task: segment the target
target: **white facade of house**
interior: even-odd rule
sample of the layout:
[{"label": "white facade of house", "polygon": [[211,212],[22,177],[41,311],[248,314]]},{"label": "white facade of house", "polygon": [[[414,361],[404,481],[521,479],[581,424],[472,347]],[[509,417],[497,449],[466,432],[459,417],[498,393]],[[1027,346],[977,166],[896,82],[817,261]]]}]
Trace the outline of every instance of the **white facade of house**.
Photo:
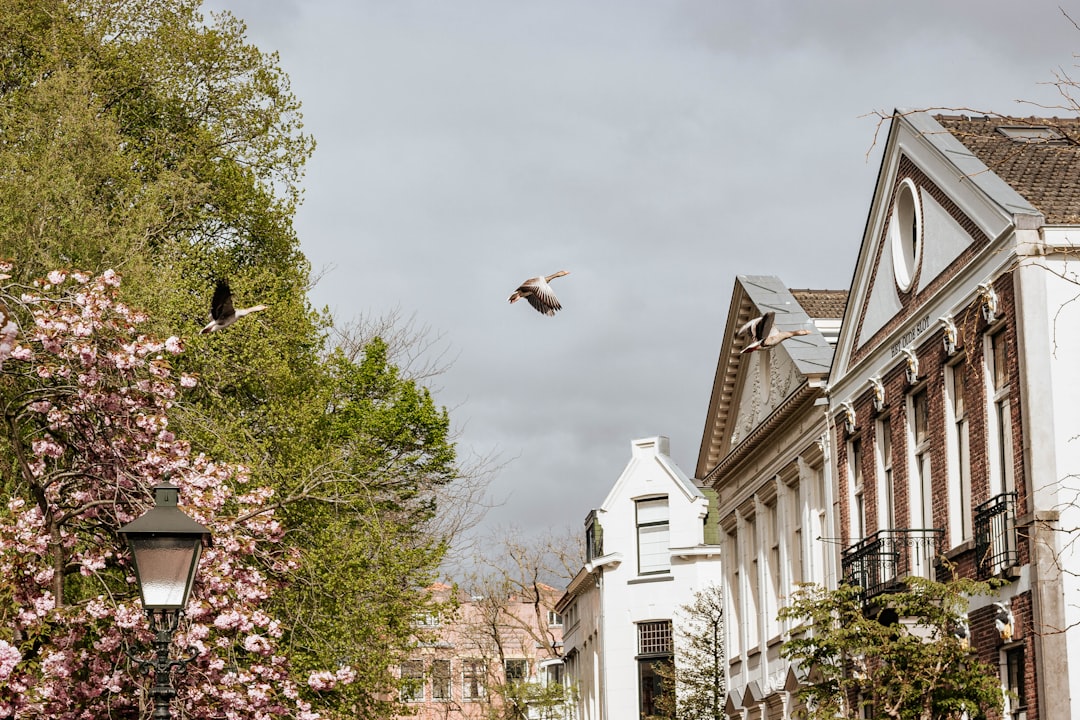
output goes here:
[{"label": "white facade of house", "polygon": [[[718,363],[696,472],[698,478],[715,488],[724,562],[725,639],[727,692],[726,717],[753,720],[793,717],[801,672],[780,655],[781,646],[791,628],[777,616],[800,582],[835,587],[837,580],[837,546],[822,539],[834,537],[833,488],[824,402],[825,384],[846,296],[844,291],[789,290],[776,276],[739,276],[736,281]],[[737,332],[747,321],[768,311],[774,312],[777,326],[787,330],[803,329],[810,331],[762,352],[743,353],[748,339]]]},{"label": "white facade of house", "polygon": [[702,491],[670,458],[668,438],[660,436],[632,441],[630,460],[601,505],[588,516],[585,529],[589,535],[587,561],[555,608],[564,618],[566,680],[578,693],[578,719],[593,720],[639,717],[642,709],[641,670],[648,659],[664,655],[665,633],[678,633],[678,610],[700,590],[719,583],[721,575],[719,546],[706,544],[706,522],[710,502]]}]

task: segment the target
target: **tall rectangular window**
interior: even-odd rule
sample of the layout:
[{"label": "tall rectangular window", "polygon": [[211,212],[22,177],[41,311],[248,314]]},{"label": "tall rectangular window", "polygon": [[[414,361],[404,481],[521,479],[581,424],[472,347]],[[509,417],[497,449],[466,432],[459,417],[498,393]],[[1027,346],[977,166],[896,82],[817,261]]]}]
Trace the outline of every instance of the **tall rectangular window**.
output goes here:
[{"label": "tall rectangular window", "polygon": [[1025,648],[1021,645],[1005,651],[1005,660],[1006,690],[1010,693],[1007,697],[1007,717],[1018,719],[1022,711],[1026,709],[1025,678]]},{"label": "tall rectangular window", "polygon": [[402,681],[401,694],[401,700],[408,702],[424,702],[424,687],[423,660],[407,660],[401,664],[400,672]]},{"label": "tall rectangular window", "polygon": [[432,699],[438,701],[449,701],[452,699],[451,674],[451,661],[448,659],[436,659],[432,661],[431,669],[432,683]]},{"label": "tall rectangular window", "polygon": [[877,439],[879,474],[878,485],[878,516],[881,529],[896,529],[894,480],[893,471],[893,458],[891,424],[888,419],[882,419],[877,422]]},{"label": "tall rectangular window", "polygon": [[757,517],[751,517],[746,520],[745,530],[748,558],[747,575],[746,579],[748,591],[746,599],[746,620],[747,642],[748,649],[753,649],[759,645],[761,612],[760,591],[760,572],[759,553],[760,547],[757,535]]},{"label": "tall rectangular window", "polygon": [[933,528],[930,453],[929,407],[927,391],[923,389],[911,395],[911,436],[913,444],[914,465],[911,477],[911,528]]},{"label": "tall rectangular window", "polygon": [[726,556],[731,561],[724,563],[725,570],[729,575],[729,592],[727,598],[728,616],[732,622],[725,622],[728,642],[727,649],[730,657],[735,658],[741,654],[743,645],[743,619],[746,615],[741,605],[742,598],[744,594],[741,585],[742,578],[740,549],[737,531],[727,537],[727,543],[728,552]]},{"label": "tall rectangular window", "polygon": [[785,519],[790,532],[790,544],[788,548],[788,562],[790,569],[790,579],[793,586],[804,581],[803,575],[802,486],[802,482],[796,482],[796,484],[788,489],[787,498],[788,505]]},{"label": "tall rectangular window", "polygon": [[763,609],[766,628],[766,637],[770,638],[779,633],[777,614],[780,592],[780,537],[783,530],[776,525],[781,519],[777,506],[777,499],[773,498],[763,506],[764,513],[761,528],[765,545],[765,572],[767,597],[765,600]]},{"label": "tall rectangular window", "polygon": [[674,658],[674,650],[672,634],[672,625],[670,620],[638,623],[638,637],[639,704],[641,717],[670,717],[663,713],[664,707],[659,701],[663,694],[671,691],[663,681],[658,667],[672,662]]},{"label": "tall rectangular window", "polygon": [[947,407],[950,411],[951,431],[949,442],[950,471],[949,476],[949,520],[951,545],[955,546],[972,538],[971,472],[970,467],[970,438],[966,391],[967,372],[966,363],[962,361],[948,368],[946,375],[946,387],[949,392]]},{"label": "tall rectangular window", "polygon": [[857,541],[866,537],[866,518],[862,463],[862,453],[861,442],[858,438],[849,443],[848,451],[849,479],[852,502],[850,524],[852,539]]},{"label": "tall rectangular window", "polygon": [[1015,487],[1013,472],[1013,448],[1008,360],[1008,344],[1005,332],[999,332],[989,339],[990,349],[988,374],[992,382],[991,433],[992,444],[991,451],[991,496],[1013,491]]},{"label": "tall rectangular window", "polygon": [[669,572],[670,566],[668,499],[666,497],[636,501],[638,545],[638,572],[642,575]]},{"label": "tall rectangular window", "polygon": [[484,665],[482,660],[476,659],[466,659],[462,661],[462,698],[466,701],[474,701],[483,698],[485,690],[484,679]]}]

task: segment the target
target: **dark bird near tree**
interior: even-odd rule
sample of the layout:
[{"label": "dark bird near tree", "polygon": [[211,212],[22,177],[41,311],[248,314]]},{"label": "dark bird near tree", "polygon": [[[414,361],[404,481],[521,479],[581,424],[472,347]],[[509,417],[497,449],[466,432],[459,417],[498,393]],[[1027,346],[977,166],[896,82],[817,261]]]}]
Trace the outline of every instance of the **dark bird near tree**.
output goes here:
[{"label": "dark bird near tree", "polygon": [[740,352],[744,354],[772,347],[791,337],[811,334],[808,329],[800,329],[792,331],[780,331],[774,327],[775,314],[772,310],[759,317],[752,319],[740,328],[738,332],[739,335],[747,335],[751,337],[751,342]]},{"label": "dark bird near tree", "polygon": [[227,328],[243,316],[267,309],[265,305],[258,305],[247,308],[234,309],[232,295],[228,282],[224,280],[218,280],[212,300],[210,314],[212,321],[201,330],[201,334],[206,334]]},{"label": "dark bird near tree", "polygon": [[561,309],[561,305],[549,285],[550,281],[556,278],[568,275],[569,271],[561,270],[551,275],[531,278],[523,282],[509,298],[509,302],[513,303],[520,299],[525,298],[533,308],[544,315],[553,316],[555,312]]}]

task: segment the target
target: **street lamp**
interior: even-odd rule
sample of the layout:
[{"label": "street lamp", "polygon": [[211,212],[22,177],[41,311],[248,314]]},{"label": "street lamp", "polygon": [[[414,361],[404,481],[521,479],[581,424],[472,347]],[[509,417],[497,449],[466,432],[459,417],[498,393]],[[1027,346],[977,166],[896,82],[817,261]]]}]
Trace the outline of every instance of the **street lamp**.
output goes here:
[{"label": "street lamp", "polygon": [[155,635],[155,656],[149,660],[134,658],[144,672],[153,669],[154,685],[150,692],[154,702],[153,720],[171,720],[170,703],[177,693],[171,683],[171,669],[186,665],[192,658],[174,660],[169,657],[171,641],[189,597],[203,546],[209,546],[211,539],[210,531],[178,509],[179,489],[165,480],[153,488],[155,506],[138,518],[118,530],[126,538],[135,561],[135,569],[143,606]]}]

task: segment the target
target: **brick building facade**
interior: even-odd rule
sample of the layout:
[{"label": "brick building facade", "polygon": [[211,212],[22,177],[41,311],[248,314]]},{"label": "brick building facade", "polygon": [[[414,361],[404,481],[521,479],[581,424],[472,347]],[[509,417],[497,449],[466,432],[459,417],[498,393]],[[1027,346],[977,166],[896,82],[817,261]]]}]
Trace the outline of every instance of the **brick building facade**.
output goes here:
[{"label": "brick building facade", "polygon": [[1080,123],[1055,119],[935,117],[919,112],[897,112],[893,119],[829,382],[830,441],[834,448],[842,579],[862,586],[869,600],[888,591],[910,575],[938,577],[946,571],[942,557],[964,576],[1002,581],[992,596],[970,599],[971,644],[979,658],[999,668],[1003,687],[1011,691],[1005,716],[1029,720],[1080,716],[1080,697],[1074,700],[1080,637],[1074,637],[1077,611],[1067,600],[1076,589],[1070,528],[1075,527],[1078,461],[1074,440],[1080,417],[1074,373],[1079,354],[1071,329],[1080,325],[1077,278],[1069,264],[1080,242],[1080,150],[1075,141]]}]

